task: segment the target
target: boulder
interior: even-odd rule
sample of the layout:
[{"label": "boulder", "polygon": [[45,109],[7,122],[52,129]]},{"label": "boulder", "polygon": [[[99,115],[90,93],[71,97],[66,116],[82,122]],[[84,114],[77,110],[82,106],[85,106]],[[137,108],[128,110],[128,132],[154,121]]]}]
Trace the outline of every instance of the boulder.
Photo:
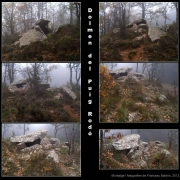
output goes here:
[{"label": "boulder", "polygon": [[52,145],[59,145],[60,143],[59,139],[55,138],[50,138],[49,140]]},{"label": "boulder", "polygon": [[22,149],[26,148],[26,146],[24,142],[20,142],[22,143],[17,144],[17,149],[21,150]]},{"label": "boulder", "polygon": [[166,35],[166,32],[162,31],[160,28],[156,27],[150,27],[149,25],[149,28],[148,35],[152,42],[156,41],[157,40]]},{"label": "boulder", "polygon": [[47,159],[51,158],[55,161],[53,162],[59,163],[59,158],[57,153],[53,150],[51,151],[49,151],[47,157],[46,156]]},{"label": "boulder", "polygon": [[165,95],[160,95],[159,98],[161,101],[165,101],[167,99]]},{"label": "boulder", "polygon": [[116,78],[116,79],[122,76],[127,76],[130,71],[132,71],[132,67],[124,67],[114,70],[110,70],[109,73],[111,76]]},{"label": "boulder", "polygon": [[20,151],[24,152],[27,151],[38,150],[42,149],[42,146],[38,144],[34,144],[36,145],[33,145],[29,147],[26,147]]},{"label": "boulder", "polygon": [[41,131],[32,132],[34,133],[29,133],[25,135],[11,137],[10,140],[13,144],[14,143],[18,144],[24,142],[27,147],[31,146],[35,144],[40,144],[41,139],[43,139],[46,135],[48,131],[46,130],[39,130]]},{"label": "boulder", "polygon": [[129,113],[128,120],[128,122],[137,122],[140,118],[142,116],[141,113],[137,112],[132,112],[134,113]]},{"label": "boulder", "polygon": [[32,28],[32,29],[36,29],[38,26],[38,32],[40,30],[43,34],[47,34],[51,31],[50,30],[48,26],[48,23],[51,22],[47,19],[41,19],[37,21],[36,21],[33,27]]},{"label": "boulder", "polygon": [[127,25],[125,26],[128,28],[132,28],[135,23],[136,25],[143,24],[147,24],[147,21],[144,19],[140,19],[133,21]]},{"label": "boulder", "polygon": [[16,45],[20,43],[21,42],[17,41],[13,44]]},{"label": "boulder", "polygon": [[42,41],[47,38],[45,34],[40,32],[35,29],[30,29],[30,30],[23,34],[21,38],[19,39],[20,43],[20,47],[28,45],[32,42],[38,41]]},{"label": "boulder", "polygon": [[142,160],[140,160],[137,164],[142,168],[148,167],[147,166],[147,165],[146,161]]},{"label": "boulder", "polygon": [[69,88],[68,87],[67,85],[62,85],[60,88],[63,92],[74,100],[76,99],[76,96],[74,92]]},{"label": "boulder", "polygon": [[164,149],[162,151],[161,149],[161,154],[164,154],[166,157],[170,155],[170,152],[168,150]]},{"label": "boulder", "polygon": [[125,150],[134,148],[139,147],[140,137],[140,135],[138,134],[131,134],[126,136],[125,136],[121,139],[113,143],[112,144],[113,147],[117,150]]},{"label": "boulder", "polygon": [[139,24],[138,27],[138,29],[142,29],[141,28],[146,30],[146,32],[148,32],[149,26],[146,24]]},{"label": "boulder", "polygon": [[58,93],[55,97],[54,95],[54,99],[58,99],[56,100],[63,98],[63,95],[60,93]]},{"label": "boulder", "polygon": [[134,73],[132,74],[138,78],[145,79],[147,78],[145,74],[139,73],[135,72],[137,73]]},{"label": "boulder", "polygon": [[46,144],[48,145],[44,145],[43,148],[46,149],[51,149],[52,148],[52,144]]}]

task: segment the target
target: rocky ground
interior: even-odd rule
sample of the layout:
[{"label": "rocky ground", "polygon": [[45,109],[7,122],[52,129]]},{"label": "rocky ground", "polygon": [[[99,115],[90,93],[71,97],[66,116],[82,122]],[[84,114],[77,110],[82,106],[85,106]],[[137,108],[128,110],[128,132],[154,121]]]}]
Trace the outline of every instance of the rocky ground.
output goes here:
[{"label": "rocky ground", "polygon": [[2,95],[2,121],[5,122],[42,122],[80,122],[80,86],[74,86],[72,92],[73,90],[72,96],[70,96],[64,92],[62,88],[47,88],[49,89],[40,88],[36,91],[31,89],[13,92],[10,92],[7,87],[8,86],[3,86]]},{"label": "rocky ground", "polygon": [[103,122],[178,122],[178,99],[177,95],[178,89],[172,85],[162,84],[164,85],[154,82],[150,82],[147,80],[138,80],[135,78],[126,78],[124,75],[125,80],[123,80],[123,77],[116,80],[116,85],[112,88],[110,93],[105,97],[100,97],[100,121]]},{"label": "rocky ground", "polygon": [[[105,142],[103,147],[104,147],[100,157],[100,169],[178,169],[178,157],[177,152],[169,151],[168,148],[168,144],[163,142],[158,141],[154,141],[146,142],[141,141],[139,135],[137,135],[139,139],[136,140],[136,139],[135,135],[128,135],[117,141]],[[127,140],[130,139],[132,136],[131,140]]]},{"label": "rocky ground", "polygon": [[177,61],[178,59],[178,32],[176,26],[176,24],[172,24],[169,28],[166,35],[157,40],[153,41],[150,38],[147,34],[147,32],[143,30],[139,31],[132,29],[127,29],[126,36],[127,37],[122,37],[119,32],[113,33],[115,32],[109,32],[106,34],[101,36],[100,39],[100,61]]},{"label": "rocky ground", "polygon": [[8,140],[3,139],[2,142],[2,176],[81,176],[80,157],[80,147],[77,143],[76,146],[75,153],[68,155],[69,149],[65,142],[61,141],[57,144],[50,144],[50,138],[47,137],[42,140],[40,145],[36,144],[30,147],[27,147],[23,149],[19,149],[13,144]]},{"label": "rocky ground", "polygon": [[[14,44],[17,40],[18,42],[20,38],[18,33],[13,36],[14,37],[9,37],[9,41],[7,44],[3,44],[2,49],[2,61],[80,61],[80,30],[79,25],[64,25],[57,30],[57,32],[48,34],[46,39],[42,41],[37,41],[33,42],[30,44],[25,46],[19,47],[19,44]],[[3,38],[6,39],[8,38]]]}]

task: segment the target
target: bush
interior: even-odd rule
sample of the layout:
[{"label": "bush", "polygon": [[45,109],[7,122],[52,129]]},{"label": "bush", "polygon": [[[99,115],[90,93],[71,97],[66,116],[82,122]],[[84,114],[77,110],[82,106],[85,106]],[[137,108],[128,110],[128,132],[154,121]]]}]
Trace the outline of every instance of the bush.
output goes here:
[{"label": "bush", "polygon": [[34,153],[36,154],[31,155],[31,157],[27,163],[23,172],[23,176],[63,176],[62,170],[61,170],[60,166],[56,164],[53,160],[54,159],[46,159],[47,154],[44,152],[40,153],[40,152],[38,153]]}]

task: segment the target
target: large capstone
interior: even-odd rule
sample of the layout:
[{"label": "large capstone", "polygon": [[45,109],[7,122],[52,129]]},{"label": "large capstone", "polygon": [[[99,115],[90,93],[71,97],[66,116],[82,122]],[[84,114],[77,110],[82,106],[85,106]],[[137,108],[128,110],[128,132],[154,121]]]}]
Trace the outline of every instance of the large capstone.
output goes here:
[{"label": "large capstone", "polygon": [[130,71],[132,71],[132,67],[124,67],[114,70],[110,70],[109,73],[110,75],[116,78],[123,76],[127,76]]},{"label": "large capstone", "polygon": [[42,41],[47,38],[45,34],[35,29],[30,29],[30,30],[23,34],[21,38],[19,39],[20,45],[20,47],[28,45],[32,42],[38,41]]},{"label": "large capstone", "polygon": [[37,21],[36,21],[33,27],[31,28],[34,28],[38,30],[38,31],[42,31],[44,34],[48,34],[50,31],[49,26],[48,28],[48,23],[51,22],[47,19],[41,19]]},{"label": "large capstone", "polygon": [[40,144],[42,138],[43,139],[45,137],[48,131],[46,130],[39,130],[41,131],[32,132],[34,133],[29,133],[25,135],[11,137],[10,140],[13,143],[19,144],[20,143],[26,143],[24,144],[28,147],[31,146],[35,144]]},{"label": "large capstone", "polygon": [[166,32],[162,31],[160,28],[156,27],[149,27],[148,35],[152,42],[153,42],[161,38],[161,37],[166,35]]},{"label": "large capstone", "polygon": [[126,136],[125,136],[121,139],[113,143],[112,144],[113,147],[117,150],[126,150],[134,148],[139,147],[140,139],[140,135],[138,134],[131,134]]}]

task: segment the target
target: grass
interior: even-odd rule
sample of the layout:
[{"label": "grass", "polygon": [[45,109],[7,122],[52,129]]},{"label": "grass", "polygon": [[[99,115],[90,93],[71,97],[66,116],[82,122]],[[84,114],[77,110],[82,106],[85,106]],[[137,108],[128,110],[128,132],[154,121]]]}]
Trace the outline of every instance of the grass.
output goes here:
[{"label": "grass", "polygon": [[[30,44],[26,46],[21,47],[17,46],[12,46],[8,44],[3,46],[3,54],[4,56],[2,57],[3,61],[17,61],[17,59],[20,61],[48,61],[46,60],[53,61],[80,61],[80,30],[79,26],[75,25],[66,25],[62,27],[54,34],[48,34],[48,36],[46,40],[33,42]],[[41,54],[38,53],[41,52]]]},{"label": "grass", "polygon": [[46,159],[46,153],[36,153],[32,155],[29,160],[25,167],[23,172],[23,176],[63,176],[62,170],[61,169],[59,165],[52,160],[54,159]]},{"label": "grass", "polygon": [[121,51],[127,50],[126,53],[128,53],[128,58],[130,59],[135,55],[134,53],[136,52],[129,51],[137,48],[141,46],[143,47],[142,56],[140,59],[145,59],[149,61],[177,61],[178,59],[178,37],[177,24],[173,23],[167,32],[166,36],[162,37],[158,40],[154,42],[151,41],[150,38],[144,38],[140,41],[131,41],[135,38],[142,35],[142,33],[137,33],[127,29],[126,32],[127,36],[125,37],[124,37],[118,33],[115,34],[111,31],[105,34],[100,36],[100,61],[125,61],[127,60],[122,58],[120,54]]},{"label": "grass", "polygon": [[[131,78],[129,78],[124,82],[112,87],[109,93],[104,97],[100,97],[100,122],[128,122],[128,117],[130,113],[134,113],[137,112],[141,114],[136,122],[157,122],[161,121],[166,122],[166,121],[171,122],[177,122],[178,118],[177,97],[170,92],[166,92],[163,88],[160,83],[150,83],[150,88],[146,87],[147,81],[143,81],[137,82]],[[166,95],[167,99],[163,101],[159,99],[160,94]]]},{"label": "grass", "polygon": [[178,166],[176,160],[173,158],[175,157],[169,156],[166,157],[165,154],[161,153],[157,153],[153,155],[150,161],[151,167],[149,168],[156,169],[178,169]]},{"label": "grass", "polygon": [[[156,149],[157,152],[152,154],[151,155],[146,161],[147,165],[146,167],[141,167],[137,166],[138,162],[145,158],[143,157],[145,156],[137,156],[137,157],[133,159],[129,157],[125,151],[121,151],[113,150],[114,151],[105,150],[101,153],[100,158],[100,162],[105,165],[105,169],[158,169],[156,170],[163,169],[178,169],[178,167],[177,156],[172,153],[168,156],[164,155],[166,154],[161,153]],[[161,148],[161,150],[167,148],[167,146]]]},{"label": "grass", "polygon": [[[53,159],[51,158],[46,158],[49,150],[40,150],[35,152],[31,154],[29,159],[26,160],[21,157],[23,157],[30,154],[28,153],[30,152],[22,152],[16,148],[14,144],[11,143],[9,139],[2,139],[2,176],[28,176],[26,177],[35,176],[45,176],[43,177],[49,176],[53,177],[54,176],[67,176],[69,169],[67,168],[73,164],[69,164],[55,163]],[[67,154],[67,150],[62,148],[60,151],[56,152],[58,155],[60,160],[62,160],[62,157],[64,162],[69,162]],[[73,159],[80,157],[79,155],[73,155]],[[76,161],[77,165],[78,166],[80,162]]]},{"label": "grass", "polygon": [[[68,122],[73,121],[71,122],[76,122],[80,120],[79,115],[74,118],[73,114],[79,114],[77,113],[78,111],[80,115],[80,86],[74,84],[73,89],[74,91],[77,96],[76,100],[74,100],[66,95],[63,95],[63,98],[59,99],[54,99],[54,97],[59,92],[49,92],[44,88],[40,88],[36,90],[30,89],[24,92],[20,92],[10,93],[5,86],[3,89],[2,94],[2,121],[5,122],[18,122],[22,121],[27,122],[60,122],[58,121]],[[66,106],[70,107],[69,109],[65,109]]]}]

